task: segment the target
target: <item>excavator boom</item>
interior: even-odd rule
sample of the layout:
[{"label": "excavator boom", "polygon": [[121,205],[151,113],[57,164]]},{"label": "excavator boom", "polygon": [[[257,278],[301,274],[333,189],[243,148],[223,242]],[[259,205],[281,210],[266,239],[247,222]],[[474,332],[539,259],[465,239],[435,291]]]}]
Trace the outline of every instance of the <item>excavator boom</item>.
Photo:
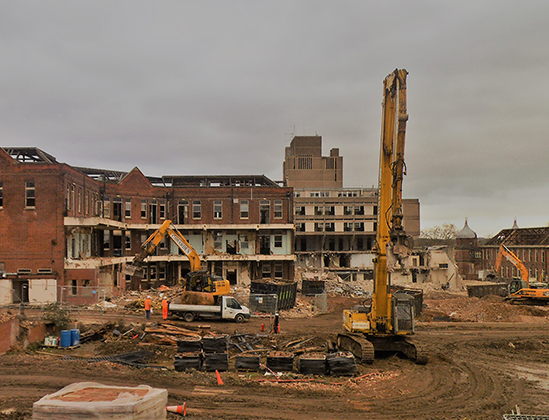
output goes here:
[{"label": "excavator boom", "polygon": [[230,285],[228,281],[208,275],[207,273],[201,270],[201,262],[198,254],[182,234],[176,229],[171,220],[167,220],[141,245],[142,251],[133,260],[130,264],[126,264],[124,268],[125,273],[131,275],[137,275],[140,271],[143,264],[146,258],[154,253],[157,247],[167,235],[189,259],[190,267],[190,272],[187,276],[187,280],[184,285],[186,289],[202,292],[206,292],[215,296],[225,295],[230,293]]}]

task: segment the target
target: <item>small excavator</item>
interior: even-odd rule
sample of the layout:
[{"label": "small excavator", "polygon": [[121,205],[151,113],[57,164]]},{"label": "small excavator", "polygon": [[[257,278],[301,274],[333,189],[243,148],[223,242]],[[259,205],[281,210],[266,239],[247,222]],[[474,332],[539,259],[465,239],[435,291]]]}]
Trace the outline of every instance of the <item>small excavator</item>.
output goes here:
[{"label": "small excavator", "polygon": [[190,263],[190,271],[186,276],[185,282],[183,284],[185,291],[202,292],[210,294],[215,297],[230,294],[230,285],[229,281],[216,276],[211,275],[201,268],[201,262],[198,254],[182,234],[176,229],[171,220],[166,220],[142,245],[140,254],[136,255],[132,262],[124,267],[124,273],[137,276],[142,275],[142,267],[146,258],[154,253],[157,247],[164,238],[168,236],[188,258]]},{"label": "small excavator", "polygon": [[351,352],[362,363],[373,363],[376,353],[400,353],[418,364],[426,364],[428,360],[427,354],[408,338],[414,334],[414,302],[412,296],[399,292],[392,294],[390,282],[390,271],[399,265],[405,270],[408,266],[413,244],[412,238],[406,235],[403,226],[402,193],[402,182],[405,172],[404,151],[406,124],[408,117],[406,103],[406,80],[408,72],[402,69],[397,69],[385,78],[383,89],[384,97],[382,107],[382,126],[380,162],[377,235],[374,250],[374,289],[370,303],[365,303],[343,313],[345,333],[338,334],[337,345],[339,350]]}]

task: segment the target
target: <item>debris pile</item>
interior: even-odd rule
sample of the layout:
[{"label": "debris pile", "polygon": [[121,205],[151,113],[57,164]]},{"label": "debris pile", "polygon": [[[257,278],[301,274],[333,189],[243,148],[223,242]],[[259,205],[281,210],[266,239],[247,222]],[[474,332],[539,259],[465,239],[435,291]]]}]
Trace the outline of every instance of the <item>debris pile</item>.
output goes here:
[{"label": "debris pile", "polygon": [[419,320],[424,321],[483,322],[520,322],[525,321],[543,323],[548,322],[549,308],[545,306],[513,305],[504,301],[502,297],[496,296],[486,296],[481,298],[473,297],[468,297],[463,294],[453,294],[441,292],[430,292],[424,296],[424,310]]}]

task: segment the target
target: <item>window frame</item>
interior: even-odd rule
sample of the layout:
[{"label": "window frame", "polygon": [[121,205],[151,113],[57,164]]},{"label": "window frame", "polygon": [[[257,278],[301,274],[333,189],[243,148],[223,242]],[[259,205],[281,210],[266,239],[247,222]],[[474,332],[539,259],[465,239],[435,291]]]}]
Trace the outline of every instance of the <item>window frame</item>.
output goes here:
[{"label": "window frame", "polygon": [[202,219],[201,201],[193,201],[192,204],[192,219],[194,220],[198,220]]},{"label": "window frame", "polygon": [[213,218],[216,220],[221,220],[223,217],[223,201],[221,200],[214,200],[213,203]]},{"label": "window frame", "polygon": [[35,209],[36,207],[36,185],[34,181],[26,181],[25,184],[25,208],[28,209]]}]

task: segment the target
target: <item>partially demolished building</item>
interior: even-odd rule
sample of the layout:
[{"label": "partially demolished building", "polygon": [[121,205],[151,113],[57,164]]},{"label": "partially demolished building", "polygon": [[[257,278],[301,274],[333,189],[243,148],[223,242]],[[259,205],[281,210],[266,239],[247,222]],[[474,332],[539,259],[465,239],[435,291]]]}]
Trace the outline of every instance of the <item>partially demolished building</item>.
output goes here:
[{"label": "partially demolished building", "polygon": [[[343,188],[343,157],[339,156],[339,149],[331,149],[330,156],[322,156],[322,136],[295,136],[286,150],[283,171],[285,184],[294,188],[294,217],[296,228],[296,240],[295,251],[298,265],[304,268],[328,269],[343,277],[358,278],[373,278],[373,247],[376,239],[378,199],[377,188]],[[418,237],[420,232],[419,199],[404,199],[403,204],[404,218],[403,222],[406,232],[413,237]]]},{"label": "partially demolished building", "polygon": [[[484,273],[493,272],[495,265],[498,252],[501,244],[505,244],[522,262],[528,271],[529,278],[534,281],[545,282],[549,282],[549,227],[519,228],[515,223],[511,229],[504,229],[484,243],[481,247],[482,255],[482,264],[481,279]],[[518,268],[504,258],[501,265],[500,270],[497,274],[502,278],[509,279],[515,277],[522,277]]]},{"label": "partially demolished building", "polygon": [[137,168],[124,172],[75,167],[59,162],[52,156],[36,148],[2,148],[0,152],[0,234],[5,239],[0,242],[0,272],[1,276],[0,303],[44,301],[62,301],[77,304],[95,302],[98,296],[109,297],[130,289],[135,290],[174,284],[190,269],[189,261],[168,238],[158,247],[155,255],[148,257],[144,278],[127,276],[122,269],[140,251],[141,243],[167,219],[172,220],[201,257],[204,267],[211,273],[223,276],[234,284],[248,284],[252,280],[264,278],[294,279],[294,253],[293,196],[291,188],[282,187],[263,175],[223,176],[175,176],[147,177]]}]

